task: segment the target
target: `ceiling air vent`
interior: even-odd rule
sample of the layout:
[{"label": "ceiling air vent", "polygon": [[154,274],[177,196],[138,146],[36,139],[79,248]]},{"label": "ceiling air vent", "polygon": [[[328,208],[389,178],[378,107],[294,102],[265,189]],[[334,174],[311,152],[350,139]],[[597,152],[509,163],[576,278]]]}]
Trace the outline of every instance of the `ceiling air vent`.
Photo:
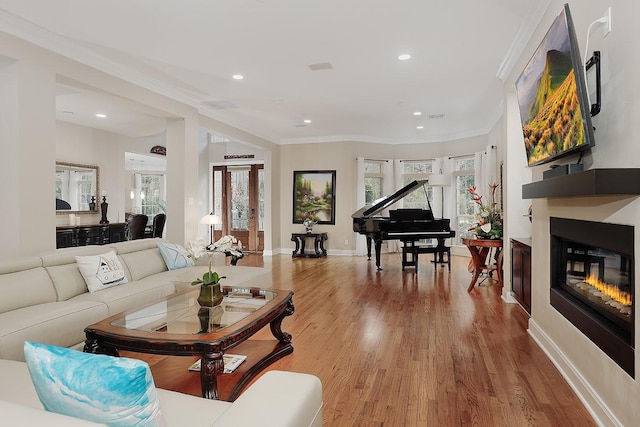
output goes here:
[{"label": "ceiling air vent", "polygon": [[317,63],[308,65],[308,66],[312,71],[325,70],[329,70],[334,68],[330,62],[323,62],[321,63]]}]

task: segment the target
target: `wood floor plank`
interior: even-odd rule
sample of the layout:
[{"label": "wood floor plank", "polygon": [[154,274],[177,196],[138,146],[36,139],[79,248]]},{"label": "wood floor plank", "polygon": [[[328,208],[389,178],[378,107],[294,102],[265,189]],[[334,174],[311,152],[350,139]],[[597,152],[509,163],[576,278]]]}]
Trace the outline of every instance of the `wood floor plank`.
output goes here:
[{"label": "wood floor plank", "polygon": [[[383,271],[376,271],[374,262],[362,257],[344,257],[330,256],[316,259],[247,255],[239,263],[246,266],[264,266],[271,269],[271,277],[265,280],[263,286],[294,291],[295,313],[284,320],[282,328],[293,335],[294,352],[266,368],[310,373],[319,377],[323,383],[324,426],[537,426],[596,426],[587,411],[550,361],[527,333],[527,315],[519,306],[505,303],[495,282],[489,279],[469,293],[466,289],[472,276],[467,270],[468,258],[452,256],[451,272],[430,262],[429,257],[420,257],[419,274],[409,267],[402,272],[400,254],[387,254],[382,257]],[[256,334],[255,339],[270,339],[270,332],[266,330]],[[156,355],[151,363],[159,363]]]}]

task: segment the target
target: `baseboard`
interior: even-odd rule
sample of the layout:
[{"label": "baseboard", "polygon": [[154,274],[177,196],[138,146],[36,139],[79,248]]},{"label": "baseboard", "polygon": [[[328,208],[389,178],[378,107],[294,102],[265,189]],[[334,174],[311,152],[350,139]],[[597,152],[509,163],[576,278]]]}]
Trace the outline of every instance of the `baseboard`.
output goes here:
[{"label": "baseboard", "polygon": [[505,289],[503,289],[503,291],[501,295],[502,300],[506,303],[511,304],[518,304],[518,301],[513,297],[513,293],[512,292]]},{"label": "baseboard", "polygon": [[606,405],[597,393],[555,343],[537,324],[533,319],[530,319],[528,333],[532,338],[545,353],[556,367],[584,405],[599,426],[606,427],[623,427],[623,425],[615,416]]}]

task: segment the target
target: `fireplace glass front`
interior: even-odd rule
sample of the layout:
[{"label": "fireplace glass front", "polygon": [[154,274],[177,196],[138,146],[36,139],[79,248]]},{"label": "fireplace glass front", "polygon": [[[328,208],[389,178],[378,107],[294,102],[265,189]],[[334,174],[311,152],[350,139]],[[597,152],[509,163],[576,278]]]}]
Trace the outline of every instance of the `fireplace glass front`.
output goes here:
[{"label": "fireplace glass front", "polygon": [[625,225],[551,217],[550,221],[551,241],[551,305],[561,313],[631,375],[634,376],[633,359],[634,337],[634,227]]},{"label": "fireplace glass front", "polygon": [[566,266],[564,280],[560,280],[560,285],[566,287],[567,291],[623,330],[630,330],[633,307],[629,270],[629,259],[621,255],[608,250],[578,243],[567,240],[562,240],[562,255],[564,259],[562,263]]}]

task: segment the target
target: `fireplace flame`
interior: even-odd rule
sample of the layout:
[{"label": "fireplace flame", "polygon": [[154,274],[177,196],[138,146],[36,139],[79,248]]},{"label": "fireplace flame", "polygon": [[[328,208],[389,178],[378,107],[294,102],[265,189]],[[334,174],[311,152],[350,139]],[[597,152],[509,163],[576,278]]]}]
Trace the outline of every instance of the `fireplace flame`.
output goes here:
[{"label": "fireplace flame", "polygon": [[599,280],[597,276],[590,274],[584,281],[605,295],[614,300],[625,306],[631,307],[632,301],[631,294],[627,292],[620,290],[618,286],[610,284],[605,283]]}]

